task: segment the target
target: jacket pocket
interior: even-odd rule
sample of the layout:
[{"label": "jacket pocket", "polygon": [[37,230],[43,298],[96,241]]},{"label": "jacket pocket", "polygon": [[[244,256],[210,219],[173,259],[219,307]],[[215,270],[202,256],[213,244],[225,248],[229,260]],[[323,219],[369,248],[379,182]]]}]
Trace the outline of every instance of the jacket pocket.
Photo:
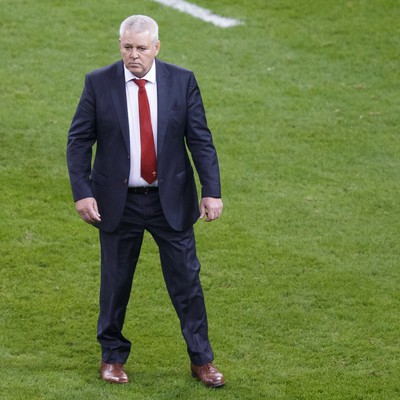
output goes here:
[{"label": "jacket pocket", "polygon": [[91,178],[94,183],[95,181],[95,183],[103,186],[105,183],[107,179],[107,177],[96,170],[97,169],[92,169]]},{"label": "jacket pocket", "polygon": [[190,166],[183,171],[176,175],[178,182],[183,183],[185,182],[192,177],[193,177],[193,168]]}]

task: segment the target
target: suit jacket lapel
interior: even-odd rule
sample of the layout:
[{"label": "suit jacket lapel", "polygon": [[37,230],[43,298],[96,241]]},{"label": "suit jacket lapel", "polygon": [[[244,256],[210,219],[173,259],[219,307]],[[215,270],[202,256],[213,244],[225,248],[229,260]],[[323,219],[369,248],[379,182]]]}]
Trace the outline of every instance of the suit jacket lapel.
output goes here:
[{"label": "suit jacket lapel", "polygon": [[161,154],[164,141],[166,134],[167,127],[168,123],[169,109],[170,103],[169,99],[169,95],[172,89],[171,86],[171,82],[168,78],[169,73],[163,62],[156,59],[156,77],[157,83],[158,117],[157,147],[157,152],[159,156]]},{"label": "suit jacket lapel", "polygon": [[117,68],[115,70],[115,74],[112,78],[111,91],[112,98],[118,118],[118,119],[125,144],[129,154],[130,150],[129,125],[127,108],[126,89],[126,85],[124,76],[123,61],[117,64]]},{"label": "suit jacket lapel", "polygon": [[[168,99],[171,89],[171,83],[168,77],[169,73],[163,62],[156,59],[156,69],[158,112],[157,152],[159,154],[161,153],[166,133],[168,123],[169,107],[170,103]],[[130,152],[129,125],[127,108],[126,89],[126,85],[124,77],[123,62],[121,61],[115,70],[115,74],[112,78],[111,91],[112,98],[117,115],[124,141],[128,152]]]}]

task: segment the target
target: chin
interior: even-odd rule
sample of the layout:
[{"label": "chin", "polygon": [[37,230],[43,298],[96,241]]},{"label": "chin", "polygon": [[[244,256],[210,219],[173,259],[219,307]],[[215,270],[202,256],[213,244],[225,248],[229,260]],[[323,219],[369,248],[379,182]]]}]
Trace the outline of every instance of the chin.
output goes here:
[{"label": "chin", "polygon": [[143,76],[143,72],[142,69],[136,68],[131,68],[133,67],[129,68],[129,71],[136,76],[139,77]]}]

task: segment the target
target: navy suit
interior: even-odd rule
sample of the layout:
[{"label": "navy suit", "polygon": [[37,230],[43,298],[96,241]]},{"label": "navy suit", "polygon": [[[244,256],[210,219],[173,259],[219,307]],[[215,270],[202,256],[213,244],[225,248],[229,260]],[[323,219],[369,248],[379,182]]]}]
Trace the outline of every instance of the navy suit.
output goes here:
[{"label": "navy suit", "polygon": [[[129,133],[124,74],[122,61],[87,75],[83,92],[69,132],[68,149],[68,162],[74,201],[87,197],[96,197],[103,220],[98,226],[105,231],[113,231],[120,221],[125,205],[130,168]],[[193,172],[185,146],[185,141],[190,151],[198,173],[202,187],[202,197],[221,197],[219,171],[217,157],[210,132],[207,127],[204,109],[196,80],[193,73],[176,66],[156,60],[156,72],[158,99],[158,124],[157,161],[159,194],[164,213],[171,227],[177,230],[183,230],[194,224],[199,216],[198,201]],[[89,152],[96,141],[97,147],[93,168],[91,170]]]},{"label": "navy suit", "polygon": [[[92,72],[86,76],[84,89],[69,131],[67,151],[67,158],[74,201],[89,197],[96,198],[102,221],[96,225],[100,232],[102,274],[98,339],[102,347],[103,362],[126,362],[130,349],[130,342],[122,336],[122,329],[136,263],[139,255],[144,230],[148,230],[154,237],[159,248],[162,268],[168,291],[181,323],[182,332],[187,343],[189,355],[193,363],[199,365],[212,361],[213,355],[208,339],[207,321],[203,295],[198,275],[200,267],[196,254],[193,226],[199,216],[198,199],[193,170],[187,150],[189,149],[200,180],[202,197],[221,197],[220,180],[217,156],[207,124],[199,88],[192,72],[156,59],[156,71],[158,106],[157,159],[158,191],[139,196],[128,194],[128,181],[130,170],[130,155],[129,132],[124,70],[122,61]],[[91,166],[92,148],[96,142],[96,155]]]}]

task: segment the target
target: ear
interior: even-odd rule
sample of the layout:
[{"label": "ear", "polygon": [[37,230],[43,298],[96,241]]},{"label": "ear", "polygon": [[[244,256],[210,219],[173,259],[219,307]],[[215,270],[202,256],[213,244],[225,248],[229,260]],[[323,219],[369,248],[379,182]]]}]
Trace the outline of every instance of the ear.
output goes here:
[{"label": "ear", "polygon": [[158,39],[155,45],[155,55],[157,56],[160,50],[161,43]]}]

